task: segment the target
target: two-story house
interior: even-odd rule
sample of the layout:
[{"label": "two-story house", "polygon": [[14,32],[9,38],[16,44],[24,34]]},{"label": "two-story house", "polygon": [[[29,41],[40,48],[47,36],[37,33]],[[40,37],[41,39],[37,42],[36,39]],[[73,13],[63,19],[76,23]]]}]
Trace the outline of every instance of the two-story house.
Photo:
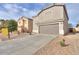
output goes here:
[{"label": "two-story house", "polygon": [[66,8],[65,4],[59,3],[55,3],[53,4],[52,4],[49,6],[40,11],[37,15],[33,17],[33,32],[38,33],[49,34],[51,34],[60,35],[58,34],[62,35],[67,34],[69,30],[68,29],[68,20],[69,20]]}]

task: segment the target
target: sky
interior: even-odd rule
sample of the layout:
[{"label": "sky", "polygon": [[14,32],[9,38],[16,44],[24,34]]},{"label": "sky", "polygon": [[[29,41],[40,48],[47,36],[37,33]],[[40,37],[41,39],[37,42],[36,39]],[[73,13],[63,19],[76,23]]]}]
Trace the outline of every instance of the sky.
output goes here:
[{"label": "sky", "polygon": [[[32,4],[28,3],[17,3],[19,4],[16,3],[12,4],[8,3],[10,4],[6,3],[2,4],[0,2],[0,19],[14,19],[18,20],[19,17],[24,16],[31,18],[33,17],[31,16],[34,16],[38,14],[38,12],[48,5],[48,3],[30,3]],[[79,4],[75,3],[77,4],[73,3],[74,4],[70,3],[66,3],[66,5],[65,3],[66,7],[69,19],[69,23],[72,23],[73,26],[77,26],[76,25],[79,21]]]}]

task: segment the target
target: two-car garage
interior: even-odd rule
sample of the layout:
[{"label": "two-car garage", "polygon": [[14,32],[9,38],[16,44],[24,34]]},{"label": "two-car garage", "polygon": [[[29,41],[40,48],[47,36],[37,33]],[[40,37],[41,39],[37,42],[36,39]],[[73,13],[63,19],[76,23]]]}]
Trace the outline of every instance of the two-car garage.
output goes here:
[{"label": "two-car garage", "polygon": [[39,33],[48,34],[53,34],[58,35],[59,33],[59,24],[57,23],[55,24],[51,24],[43,25],[39,25]]},{"label": "two-car garage", "polygon": [[48,6],[48,7],[42,10],[34,17],[33,18],[33,32],[36,33],[48,34],[57,35],[64,35],[68,33],[68,20],[69,20],[68,16],[65,5],[60,3],[61,4],[57,4],[56,2],[56,4]]}]

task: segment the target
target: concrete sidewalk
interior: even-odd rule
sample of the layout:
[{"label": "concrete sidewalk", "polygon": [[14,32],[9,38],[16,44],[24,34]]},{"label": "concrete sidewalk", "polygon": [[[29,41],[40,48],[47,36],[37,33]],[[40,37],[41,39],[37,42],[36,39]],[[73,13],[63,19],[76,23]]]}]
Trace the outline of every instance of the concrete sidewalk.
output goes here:
[{"label": "concrete sidewalk", "polygon": [[5,41],[0,43],[0,54],[3,55],[21,55],[19,54],[24,55],[30,55],[34,54],[34,53],[45,45],[56,37],[56,35],[51,35],[41,34],[37,34],[35,35],[28,35],[27,37],[27,35],[20,39],[19,37],[17,40],[17,38],[13,40],[11,40]]}]

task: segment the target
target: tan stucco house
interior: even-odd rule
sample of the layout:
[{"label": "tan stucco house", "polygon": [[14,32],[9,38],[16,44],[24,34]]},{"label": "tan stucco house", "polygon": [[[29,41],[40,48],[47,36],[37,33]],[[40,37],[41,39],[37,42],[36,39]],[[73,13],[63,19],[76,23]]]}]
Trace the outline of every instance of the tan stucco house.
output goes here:
[{"label": "tan stucco house", "polygon": [[79,26],[75,28],[77,30],[75,31],[79,33]]},{"label": "tan stucco house", "polygon": [[61,34],[62,35],[67,34],[69,30],[68,29],[68,19],[69,21],[67,11],[65,5],[66,4],[57,3],[53,3],[55,4],[52,4],[49,6],[40,11],[37,15],[33,17],[33,32],[47,34],[51,34],[60,35]]},{"label": "tan stucco house", "polygon": [[33,20],[29,18],[22,16],[23,17],[19,18],[18,23],[17,21],[18,25],[18,28],[17,26],[18,32],[22,33],[20,32],[25,32],[29,33],[32,32],[33,24]]}]

